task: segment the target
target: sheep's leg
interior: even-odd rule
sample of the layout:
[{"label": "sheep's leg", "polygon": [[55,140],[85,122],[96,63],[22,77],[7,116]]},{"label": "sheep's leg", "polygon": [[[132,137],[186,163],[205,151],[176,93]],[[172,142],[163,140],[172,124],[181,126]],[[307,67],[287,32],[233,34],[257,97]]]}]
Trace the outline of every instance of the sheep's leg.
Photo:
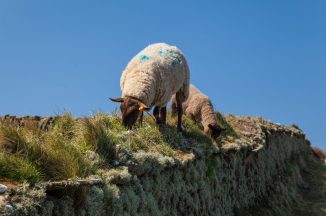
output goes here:
[{"label": "sheep's leg", "polygon": [[143,124],[142,125],[143,121],[143,116],[144,112],[142,111],[140,115],[139,121],[139,125],[142,126]]},{"label": "sheep's leg", "polygon": [[182,131],[182,118],[183,112],[182,105],[181,96],[181,92],[177,92],[176,95],[177,105],[178,119],[178,123],[177,127],[179,131]]},{"label": "sheep's leg", "polygon": [[160,116],[161,118],[162,124],[166,124],[167,110],[167,108],[166,107],[162,107],[160,112]]},{"label": "sheep's leg", "polygon": [[177,104],[176,103],[172,102],[172,107],[171,105],[172,111],[172,116],[176,116],[177,112]]},{"label": "sheep's leg", "polygon": [[160,118],[160,110],[161,110],[159,106],[155,106],[154,111],[153,109],[153,114],[156,120],[156,124],[158,124],[158,125],[162,123],[161,119]]}]

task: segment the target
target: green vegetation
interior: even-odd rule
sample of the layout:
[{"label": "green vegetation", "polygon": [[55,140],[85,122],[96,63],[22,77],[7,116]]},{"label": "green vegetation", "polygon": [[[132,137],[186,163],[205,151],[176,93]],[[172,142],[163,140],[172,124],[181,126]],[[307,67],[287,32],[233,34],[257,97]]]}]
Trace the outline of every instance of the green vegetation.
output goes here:
[{"label": "green vegetation", "polygon": [[230,114],[225,117],[223,117],[221,113],[217,112],[219,113],[216,113],[216,117],[218,122],[219,122],[222,127],[226,129],[225,132],[222,133],[222,137],[228,137],[226,136],[237,138],[239,138],[239,136],[234,129],[230,124],[228,121],[229,118],[234,118],[234,116],[230,115]]},{"label": "green vegetation", "polygon": [[[25,180],[32,184],[42,180],[54,180],[65,179],[77,176],[84,176],[89,174],[92,168],[90,163],[85,158],[83,148],[75,143],[76,134],[75,136],[76,125],[75,121],[71,116],[66,114],[60,117],[53,130],[47,132],[41,131],[36,127],[17,127],[6,124],[0,125],[0,147],[4,156],[3,162],[6,163],[5,158],[15,163],[15,166],[9,167],[8,165],[7,172],[1,172],[0,177],[7,178],[21,182]],[[26,166],[26,169],[17,169],[14,167],[23,167]],[[22,179],[25,175],[29,175],[28,178]],[[27,170],[33,171],[28,174]]]},{"label": "green vegetation", "polygon": [[214,144],[210,138],[203,134],[202,129],[198,126],[190,119],[184,117],[184,132],[180,134],[175,126],[177,119],[169,115],[168,120],[168,125],[161,128],[157,127],[153,119],[149,116],[144,116],[143,127],[136,127],[130,131],[121,125],[121,118],[117,115],[110,115],[103,113],[97,113],[92,116],[87,118],[75,118],[69,114],[64,114],[57,118],[52,128],[48,131],[42,131],[34,124],[27,124],[23,127],[21,127],[4,122],[0,123],[0,152],[0,178],[4,178],[19,182],[27,181],[28,183],[33,184],[41,181],[69,179],[75,177],[85,177],[96,173],[101,169],[105,169],[112,166],[112,163],[116,156],[116,144],[121,149],[133,152],[141,150],[149,152],[157,152],[163,155],[174,157],[176,150],[191,151],[195,144],[209,148]]},{"label": "green vegetation", "polygon": [[0,175],[1,177],[5,177],[9,179],[13,179],[21,182],[26,180],[27,181],[33,184],[41,180],[41,175],[40,173],[34,165],[28,160],[24,158],[14,156],[10,154],[8,154],[0,153]]},{"label": "green vegetation", "polygon": [[205,160],[206,168],[207,166],[206,175],[208,177],[210,181],[214,181],[216,177],[216,170],[217,164],[217,160],[213,158],[208,158]]}]

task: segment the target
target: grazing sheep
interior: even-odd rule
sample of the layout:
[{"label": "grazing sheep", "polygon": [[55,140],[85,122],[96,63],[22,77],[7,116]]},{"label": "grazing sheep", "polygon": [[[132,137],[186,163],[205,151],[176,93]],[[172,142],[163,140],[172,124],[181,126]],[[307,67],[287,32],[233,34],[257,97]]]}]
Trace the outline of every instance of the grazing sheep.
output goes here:
[{"label": "grazing sheep", "polygon": [[177,48],[164,43],[157,43],[148,46],[135,56],[128,64],[121,77],[120,84],[122,92],[122,98],[111,98],[112,101],[121,103],[120,107],[122,114],[122,121],[124,125],[130,128],[135,124],[138,118],[142,119],[143,111],[148,110],[153,106],[155,106],[153,113],[156,119],[157,124],[166,124],[166,107],[168,102],[175,93],[178,115],[178,129],[181,130],[182,114],[182,103],[188,98],[190,73],[187,62],[182,52]]},{"label": "grazing sheep", "polygon": [[[187,100],[182,104],[183,111],[185,115],[190,117],[196,121],[197,123],[201,123],[203,125],[205,133],[210,136],[214,139],[218,138],[221,132],[225,130],[225,129],[219,126],[216,119],[216,115],[212,104],[209,98],[205,95],[193,85],[191,83],[189,90],[189,96]],[[172,98],[172,113],[175,114],[177,106],[175,95]]]}]

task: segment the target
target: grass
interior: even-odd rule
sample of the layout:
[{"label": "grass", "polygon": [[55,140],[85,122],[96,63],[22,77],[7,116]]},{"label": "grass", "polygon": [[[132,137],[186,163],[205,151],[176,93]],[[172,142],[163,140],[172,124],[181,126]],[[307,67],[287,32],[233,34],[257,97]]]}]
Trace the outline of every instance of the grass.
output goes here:
[{"label": "grass", "polygon": [[185,117],[183,122],[184,128],[184,133],[177,132],[176,123],[177,119],[169,115],[168,118],[168,125],[159,129],[151,117],[145,115],[142,127],[136,127],[132,130],[128,130],[122,125],[120,116],[114,114],[110,115],[103,113],[97,113],[90,117],[76,119],[70,114],[65,113],[57,118],[52,129],[45,131],[40,130],[35,123],[27,124],[23,127],[8,124],[4,122],[0,123],[0,178],[4,178],[19,182],[26,182],[33,184],[43,181],[56,180],[62,180],[77,177],[86,177],[93,174],[96,174],[98,170],[110,167],[116,156],[116,145],[125,150],[134,152],[140,150],[150,152],[157,152],[161,154],[174,157],[176,150],[190,151],[191,149],[189,142],[198,144],[207,148],[212,147],[212,140],[203,133],[201,128],[191,120]]},{"label": "grass", "polygon": [[[82,149],[73,142],[75,135],[74,131],[75,121],[71,116],[66,114],[60,117],[57,123],[51,131],[47,132],[41,131],[35,127],[19,127],[8,125],[0,125],[0,147],[3,152],[3,161],[12,161],[13,165],[10,170],[9,164],[6,172],[1,172],[0,177],[9,178],[21,182],[25,180],[32,184],[42,180],[57,180],[70,178],[76,176],[85,176],[89,174],[92,167],[89,162],[85,159]],[[19,176],[20,171],[22,176],[26,176],[25,170],[30,170],[31,176],[34,173],[35,178],[23,178]],[[23,170],[16,170],[18,166],[27,167]],[[13,173],[18,172],[17,175]]]},{"label": "grass", "polygon": [[239,136],[233,128],[229,123],[227,120],[230,115],[229,115],[225,117],[223,117],[221,113],[217,112],[216,114],[216,118],[219,123],[222,127],[226,129],[221,135],[221,137],[230,137],[239,138]]},{"label": "grass", "polygon": [[30,161],[23,158],[14,156],[10,154],[8,154],[0,153],[0,177],[4,177],[10,179],[21,182],[26,181],[30,182],[31,184],[35,184],[35,183],[40,181],[43,179],[41,173],[37,170],[36,166],[31,163]]}]

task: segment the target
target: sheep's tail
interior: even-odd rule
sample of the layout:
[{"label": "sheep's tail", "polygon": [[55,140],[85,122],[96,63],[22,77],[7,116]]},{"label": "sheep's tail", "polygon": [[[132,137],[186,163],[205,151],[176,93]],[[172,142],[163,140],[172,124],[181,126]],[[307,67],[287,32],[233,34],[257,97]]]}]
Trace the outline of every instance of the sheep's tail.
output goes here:
[{"label": "sheep's tail", "polygon": [[187,100],[189,96],[190,77],[190,72],[188,64],[186,60],[184,58],[185,66],[185,79],[181,88],[178,92],[179,100],[183,102]]}]

